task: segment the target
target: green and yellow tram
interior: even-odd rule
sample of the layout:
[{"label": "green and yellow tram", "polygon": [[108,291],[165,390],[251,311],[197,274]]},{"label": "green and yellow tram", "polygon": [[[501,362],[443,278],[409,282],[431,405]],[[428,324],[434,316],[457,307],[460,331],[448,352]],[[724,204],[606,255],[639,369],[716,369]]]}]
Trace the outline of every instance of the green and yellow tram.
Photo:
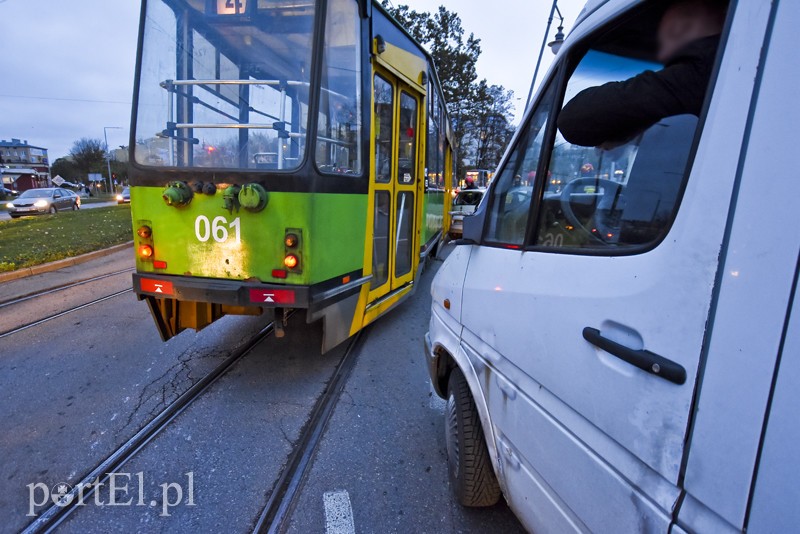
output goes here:
[{"label": "green and yellow tram", "polygon": [[135,293],[147,302],[164,341],[188,328],[199,330],[227,314],[285,313],[289,308],[306,310],[308,323],[320,321],[324,328],[323,350],[329,350],[389,310],[413,291],[426,257],[436,249],[446,221],[453,177],[452,131],[431,57],[373,0],[145,0],[142,7],[131,135],[132,156],[129,171],[136,256]]}]

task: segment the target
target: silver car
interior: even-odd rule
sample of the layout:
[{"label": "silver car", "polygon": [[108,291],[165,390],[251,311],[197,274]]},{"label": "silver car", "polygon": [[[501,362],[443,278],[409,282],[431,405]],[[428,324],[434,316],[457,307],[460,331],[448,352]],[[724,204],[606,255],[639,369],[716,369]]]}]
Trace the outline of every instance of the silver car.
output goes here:
[{"label": "silver car", "polygon": [[80,209],[80,199],[74,192],[61,188],[38,188],[25,191],[20,194],[18,198],[5,204],[11,218],[17,218],[24,215],[53,214],[60,210],[75,210]]},{"label": "silver car", "polygon": [[449,235],[453,240],[461,237],[463,233],[463,220],[465,216],[473,213],[477,207],[484,195],[486,190],[485,188],[478,188],[474,189],[466,189],[457,193],[453,201],[452,211],[450,211],[451,221],[449,231]]}]

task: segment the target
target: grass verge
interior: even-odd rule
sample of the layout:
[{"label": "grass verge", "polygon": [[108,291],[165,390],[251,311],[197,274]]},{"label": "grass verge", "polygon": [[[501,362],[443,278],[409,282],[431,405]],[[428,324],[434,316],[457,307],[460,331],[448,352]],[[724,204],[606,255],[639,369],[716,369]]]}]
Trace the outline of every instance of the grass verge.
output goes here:
[{"label": "grass verge", "polygon": [[63,211],[53,215],[30,216],[8,221],[0,221],[0,272],[6,272],[75,256],[123,243],[132,239],[132,224],[129,204],[78,211]]}]

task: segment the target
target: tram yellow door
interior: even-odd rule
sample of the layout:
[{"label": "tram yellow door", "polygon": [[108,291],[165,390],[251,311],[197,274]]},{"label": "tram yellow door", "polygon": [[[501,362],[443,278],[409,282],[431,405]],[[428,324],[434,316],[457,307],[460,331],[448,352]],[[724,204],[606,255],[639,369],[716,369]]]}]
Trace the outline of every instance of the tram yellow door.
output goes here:
[{"label": "tram yellow door", "polygon": [[380,71],[373,76],[373,165],[371,171],[374,198],[373,217],[373,245],[372,258],[373,276],[368,300],[373,301],[406,284],[412,280],[416,262],[415,253],[418,249],[416,224],[417,204],[417,182],[420,176],[418,127],[421,99],[419,93],[390,74]]}]

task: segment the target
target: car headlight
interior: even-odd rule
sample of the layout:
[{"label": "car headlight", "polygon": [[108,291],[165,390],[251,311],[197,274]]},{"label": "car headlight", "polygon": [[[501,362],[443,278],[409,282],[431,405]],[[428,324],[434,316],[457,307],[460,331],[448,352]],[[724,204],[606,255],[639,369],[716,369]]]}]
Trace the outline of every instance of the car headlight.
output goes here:
[{"label": "car headlight", "polygon": [[10,202],[6,204],[6,208],[11,209],[13,209],[15,207],[13,203]]},{"label": "car headlight", "polygon": [[46,207],[48,206],[48,202],[45,200],[39,200],[34,203],[35,208],[36,207],[41,208]]},{"label": "car headlight", "polygon": [[121,201],[123,200],[123,196],[121,194],[117,194],[119,195],[116,195],[116,199],[117,201]]}]

